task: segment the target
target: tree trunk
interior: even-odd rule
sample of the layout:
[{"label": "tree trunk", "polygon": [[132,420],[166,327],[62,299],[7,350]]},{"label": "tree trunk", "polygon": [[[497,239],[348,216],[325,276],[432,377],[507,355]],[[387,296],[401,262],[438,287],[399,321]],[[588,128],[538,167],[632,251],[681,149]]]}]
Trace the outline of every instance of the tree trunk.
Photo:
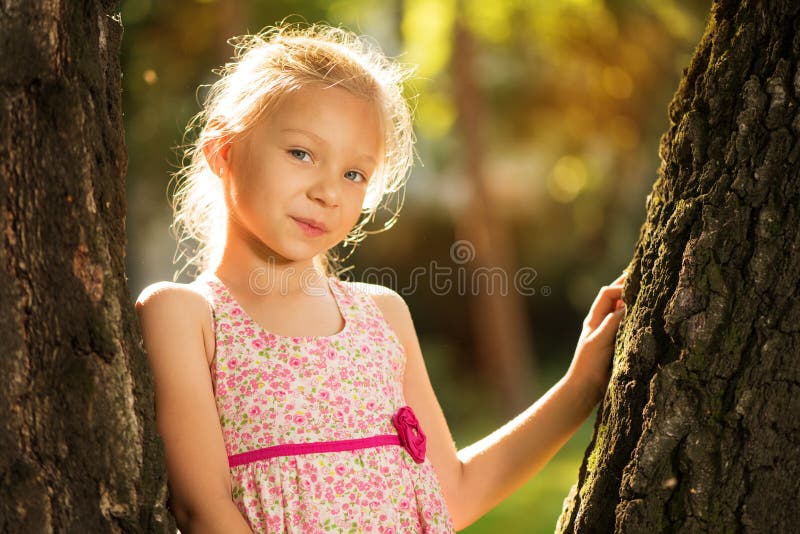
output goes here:
[{"label": "tree trunk", "polygon": [[72,2],[40,1],[13,2],[0,10],[0,208],[4,225],[0,261],[0,298],[4,308],[0,331],[2,387],[0,391],[0,469],[3,481],[0,497],[0,532],[166,532],[175,528],[165,508],[166,485],[161,444],[155,429],[151,380],[125,275],[125,173],[127,162],[122,126],[119,50],[122,28],[114,1]]},{"label": "tree trunk", "polygon": [[714,3],[709,25],[669,109],[671,127],[660,143],[660,174],[647,201],[647,218],[634,254],[623,297],[629,310],[618,335],[612,380],[598,412],[592,441],[558,525],[557,532],[794,532],[800,522],[800,431],[800,208],[798,171],[800,122],[800,4],[794,0],[763,2],[725,0]]}]

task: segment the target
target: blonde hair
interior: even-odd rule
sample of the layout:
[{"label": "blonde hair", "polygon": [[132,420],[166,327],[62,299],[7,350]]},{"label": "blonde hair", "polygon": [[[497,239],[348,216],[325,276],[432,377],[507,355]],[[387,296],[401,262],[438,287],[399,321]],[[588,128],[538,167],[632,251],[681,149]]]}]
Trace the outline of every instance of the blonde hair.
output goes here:
[{"label": "blonde hair", "polygon": [[[174,212],[173,231],[179,245],[174,262],[185,256],[187,267],[193,265],[201,272],[219,262],[225,237],[227,217],[221,182],[209,166],[202,147],[210,138],[227,136],[230,142],[243,138],[261,118],[277,105],[286,94],[306,85],[338,86],[379,105],[385,130],[385,156],[368,186],[362,209],[364,215],[344,241],[345,247],[359,243],[369,234],[379,233],[394,225],[403,202],[403,195],[381,230],[367,231],[363,227],[374,218],[382,200],[388,193],[401,192],[413,165],[415,136],[412,127],[412,109],[403,94],[404,85],[414,69],[385,56],[377,45],[347,30],[322,24],[303,25],[281,23],[253,34],[234,37],[227,41],[235,47],[234,61],[213,72],[221,76],[209,89],[202,110],[189,120],[183,139],[199,126],[199,134],[193,143],[185,145],[181,168],[171,175],[177,185],[171,204]],[[331,249],[314,257],[314,264],[326,274],[338,274],[342,260]],[[199,244],[190,252],[185,242],[191,239]],[[209,125],[216,118],[224,125],[224,130]]]}]

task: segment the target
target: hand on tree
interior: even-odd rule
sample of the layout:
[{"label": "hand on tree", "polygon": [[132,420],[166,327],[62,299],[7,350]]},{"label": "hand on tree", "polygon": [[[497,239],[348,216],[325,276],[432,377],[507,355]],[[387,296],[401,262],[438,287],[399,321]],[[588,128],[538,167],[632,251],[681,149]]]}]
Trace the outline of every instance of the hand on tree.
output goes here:
[{"label": "hand on tree", "polygon": [[628,273],[624,273],[608,286],[602,287],[592,305],[583,323],[583,329],[579,338],[574,356],[566,375],[568,381],[585,392],[587,398],[591,400],[593,406],[602,399],[611,375],[611,359],[613,355],[615,336],[625,311],[625,305],[621,299],[623,286]]}]

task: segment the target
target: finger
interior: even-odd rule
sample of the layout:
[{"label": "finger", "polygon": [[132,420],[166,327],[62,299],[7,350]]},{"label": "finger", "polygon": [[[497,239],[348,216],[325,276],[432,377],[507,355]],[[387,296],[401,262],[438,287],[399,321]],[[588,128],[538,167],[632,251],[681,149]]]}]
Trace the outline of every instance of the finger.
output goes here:
[{"label": "finger", "polygon": [[591,307],[585,324],[593,329],[599,326],[607,314],[611,313],[617,308],[616,301],[621,299],[623,286],[606,286],[601,289]]},{"label": "finger", "polygon": [[625,308],[621,308],[613,312],[607,314],[592,335],[592,342],[596,343],[600,346],[607,346],[612,345],[620,324],[624,316]]}]

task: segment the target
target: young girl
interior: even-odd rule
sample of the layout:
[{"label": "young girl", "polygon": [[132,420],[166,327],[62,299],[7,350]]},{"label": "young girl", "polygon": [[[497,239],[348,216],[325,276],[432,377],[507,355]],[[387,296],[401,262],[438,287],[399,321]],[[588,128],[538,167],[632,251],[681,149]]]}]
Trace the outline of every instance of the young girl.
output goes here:
[{"label": "young girl", "polygon": [[154,379],[158,431],[163,439],[172,511],[182,532],[452,532],[470,525],[534,475],[572,435],[604,394],[609,377],[613,340],[622,316],[621,293],[625,274],[600,291],[589,312],[571,364],[565,376],[536,403],[493,434],[458,451],[429,380],[409,310],[401,296],[387,287],[344,281],[331,272],[332,250],[339,242],[355,243],[365,235],[362,228],[387,193],[400,189],[412,163],[413,139],[410,110],[401,93],[409,73],[364,40],[346,31],[319,25],[277,27],[240,41],[235,62],[226,65],[196,120],[202,127],[176,196],[176,225],[202,246],[191,260],[202,272],[191,284],[155,283],[141,293],[136,306]]}]

